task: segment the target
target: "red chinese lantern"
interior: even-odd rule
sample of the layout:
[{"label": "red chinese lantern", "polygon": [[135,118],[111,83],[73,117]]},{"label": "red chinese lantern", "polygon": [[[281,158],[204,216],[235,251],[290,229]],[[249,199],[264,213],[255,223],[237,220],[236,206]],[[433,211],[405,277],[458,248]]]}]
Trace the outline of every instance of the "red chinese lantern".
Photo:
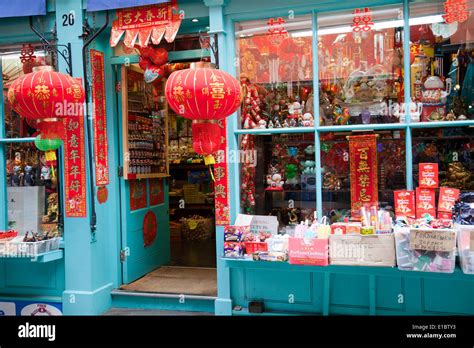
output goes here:
[{"label": "red chinese lantern", "polygon": [[35,124],[40,131],[43,139],[56,139],[64,137],[64,129],[63,118],[70,116],[80,117],[83,114],[78,111],[82,108],[84,101],[84,91],[80,82],[69,75],[55,72],[50,66],[42,66],[34,69],[35,71],[19,78],[12,83],[8,91],[8,100],[11,106],[17,113],[26,118],[29,124]]},{"label": "red chinese lantern", "polygon": [[206,164],[213,164],[213,159],[212,154],[218,151],[221,143],[218,121],[230,115],[237,110],[241,102],[241,91],[239,82],[229,74],[220,70],[207,67],[202,67],[194,65],[189,69],[173,72],[167,81],[165,89],[165,95],[170,106],[177,114],[189,119],[193,120],[192,128],[193,134],[193,147],[196,152],[205,156],[205,160]]}]

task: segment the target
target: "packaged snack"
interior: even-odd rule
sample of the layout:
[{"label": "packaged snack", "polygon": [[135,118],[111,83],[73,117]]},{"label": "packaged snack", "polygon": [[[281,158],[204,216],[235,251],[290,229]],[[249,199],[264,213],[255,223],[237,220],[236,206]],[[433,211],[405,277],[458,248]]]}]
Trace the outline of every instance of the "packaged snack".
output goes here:
[{"label": "packaged snack", "polygon": [[265,252],[261,251],[263,252],[257,252],[253,254],[253,259],[256,261],[268,261],[279,262],[283,262],[287,261],[288,257],[287,258],[287,253],[277,252]]},{"label": "packaged snack", "polygon": [[362,224],[358,222],[350,222],[352,223],[348,223],[346,229],[346,234],[360,234],[361,230]]},{"label": "packaged snack", "polygon": [[458,200],[460,192],[459,189],[455,189],[446,187],[441,187],[440,190],[439,194],[438,211],[442,212],[451,213],[452,213],[453,208],[456,201]]},{"label": "packaged snack", "polygon": [[250,226],[225,226],[224,229],[224,241],[227,242],[241,242],[246,234],[250,233]]},{"label": "packaged snack", "polygon": [[243,256],[243,248],[241,243],[237,242],[224,242],[224,257],[229,258],[242,258]]},{"label": "packaged snack", "polygon": [[375,234],[375,230],[374,226],[362,226],[360,232],[361,235],[371,235]]},{"label": "packaged snack", "polygon": [[331,234],[339,235],[343,235],[347,233],[347,224],[345,223],[333,223],[331,226]]},{"label": "packaged snack", "polygon": [[419,166],[419,187],[422,188],[437,188],[439,183],[438,176],[438,164],[436,163],[420,163]]},{"label": "packaged snack", "polygon": [[432,219],[436,218],[435,195],[434,189],[429,189],[417,187],[416,190],[416,215],[417,219],[425,217],[428,214]]},{"label": "packaged snack", "polygon": [[438,219],[443,220],[452,220],[452,218],[453,214],[451,213],[440,211],[438,211]]},{"label": "packaged snack", "polygon": [[401,217],[403,216],[411,218],[415,218],[415,192],[408,190],[398,190],[394,191],[394,195],[395,211],[396,217]]},{"label": "packaged snack", "polygon": [[243,244],[245,248],[245,254],[247,255],[252,254],[256,252],[263,251],[268,251],[268,246],[266,242],[245,242],[241,244]]}]

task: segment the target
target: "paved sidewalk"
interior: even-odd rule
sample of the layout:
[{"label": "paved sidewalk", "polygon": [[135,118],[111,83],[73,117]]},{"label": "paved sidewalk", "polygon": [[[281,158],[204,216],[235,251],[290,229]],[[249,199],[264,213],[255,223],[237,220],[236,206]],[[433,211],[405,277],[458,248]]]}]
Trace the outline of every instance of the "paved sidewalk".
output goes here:
[{"label": "paved sidewalk", "polygon": [[175,311],[153,310],[138,309],[128,308],[112,308],[102,315],[109,316],[212,316],[215,314],[204,312]]}]

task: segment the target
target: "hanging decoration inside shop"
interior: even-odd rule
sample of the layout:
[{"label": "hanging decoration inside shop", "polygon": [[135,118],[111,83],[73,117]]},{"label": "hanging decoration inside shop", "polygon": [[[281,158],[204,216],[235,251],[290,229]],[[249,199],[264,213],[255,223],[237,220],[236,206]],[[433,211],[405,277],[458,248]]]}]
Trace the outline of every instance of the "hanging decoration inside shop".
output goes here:
[{"label": "hanging decoration inside shop", "polygon": [[140,47],[147,47],[150,41],[155,45],[158,45],[164,37],[167,42],[173,42],[180,27],[182,19],[180,14],[177,13],[178,8],[175,0],[167,3],[140,7],[121,9],[117,10],[117,19],[113,22],[110,41],[111,47],[115,47],[124,35],[124,45],[132,49],[137,43]]},{"label": "hanging decoration inside shop", "polygon": [[20,53],[20,60],[22,64],[28,63],[36,61],[36,57],[34,47],[30,44],[23,44]]},{"label": "hanging decoration inside shop", "polygon": [[216,164],[214,166],[214,173],[215,181],[214,185],[215,195],[215,221],[216,225],[230,225],[230,210],[228,182],[227,152],[227,146],[226,129],[227,123],[225,119],[219,121],[221,144],[216,160]]},{"label": "hanging decoration inside shop", "polygon": [[357,33],[360,32],[367,32],[373,29],[374,24],[372,21],[372,14],[369,8],[365,7],[363,10],[358,8],[354,10],[353,19],[353,24],[351,25],[353,32]]},{"label": "hanging decoration inside shop", "polygon": [[54,168],[58,165],[57,164],[56,150],[60,148],[62,141],[59,139],[42,139],[40,134],[35,139],[35,145],[38,150],[45,152],[45,164],[52,169],[48,169],[48,173],[50,170],[50,172],[53,179],[57,178],[56,177],[55,170]]},{"label": "hanging decoration inside shop", "polygon": [[146,83],[158,84],[162,79],[165,75],[165,65],[168,59],[168,52],[163,48],[155,48],[148,46],[149,47],[140,48],[139,51],[140,57],[139,66],[145,71],[144,78]]},{"label": "hanging decoration inside shop", "polygon": [[130,210],[132,211],[145,208],[147,206],[146,181],[144,180],[130,180],[129,183],[130,187],[129,192],[130,206]]},{"label": "hanging decoration inside shop", "polygon": [[351,202],[352,216],[363,218],[363,215],[360,210],[378,208],[378,176],[377,167],[377,143],[376,141],[377,135],[371,134],[372,135],[348,136],[349,144],[350,168],[351,198]]},{"label": "hanging decoration inside shop", "polygon": [[161,179],[149,179],[149,183],[150,187],[149,192],[149,196],[150,206],[158,205],[164,203],[164,195],[163,180]]},{"label": "hanging decoration inside shop", "polygon": [[95,176],[96,182],[96,186],[103,186],[109,184],[108,148],[107,130],[106,107],[105,79],[104,66],[104,53],[96,50],[90,50],[90,56],[92,75],[92,99],[94,111],[93,125],[94,129]]},{"label": "hanging decoration inside shop", "polygon": [[219,127],[218,121],[230,115],[236,111],[241,102],[241,91],[239,82],[229,74],[220,70],[197,66],[193,68],[174,72],[170,76],[166,83],[165,92],[166,98],[170,106],[177,114],[189,119],[192,119],[193,147],[196,153],[203,155],[206,164],[214,164],[215,161],[212,155],[218,151],[221,145],[221,133]]},{"label": "hanging decoration inside shop", "polygon": [[[256,168],[255,159],[253,162],[247,159],[242,162],[241,168],[241,183],[242,181],[241,190],[241,201],[243,212],[246,214],[250,214],[254,213],[254,209],[256,204],[255,198],[256,190],[255,184],[256,178]],[[255,152],[255,136],[250,134],[245,134],[242,138],[240,146],[240,150],[247,156]]]},{"label": "hanging decoration inside shop", "polygon": [[71,117],[63,121],[66,128],[66,138],[64,142],[64,147],[65,159],[64,164],[65,186],[65,197],[66,217],[87,217],[86,202],[86,174],[85,151],[84,124],[84,118],[81,111],[80,117]]},{"label": "hanging decoration inside shop", "polygon": [[157,232],[157,220],[156,215],[152,212],[154,211],[148,211],[145,216],[144,218],[143,225],[143,230],[144,246],[147,247],[151,246],[156,238]]},{"label": "hanging decoration inside shop", "polygon": [[444,4],[444,8],[445,14],[442,16],[446,23],[449,24],[457,22],[462,23],[466,21],[469,17],[469,13],[467,5],[467,0],[447,0]]},{"label": "hanging decoration inside shop", "polygon": [[8,91],[8,99],[11,106],[16,112],[26,119],[35,123],[41,134],[43,139],[60,139],[64,138],[64,125],[62,119],[77,116],[82,111],[84,99],[84,91],[81,84],[77,80],[66,74],[55,72],[51,66],[36,67],[34,72],[25,75],[19,78],[12,83]]},{"label": "hanging decoration inside shop", "polygon": [[281,17],[277,17],[279,18],[270,18],[267,22],[268,28],[267,32],[271,35],[271,40],[274,45],[278,46],[285,38],[289,37],[289,34],[286,29],[284,25],[286,21]]},{"label": "hanging decoration inside shop", "polygon": [[102,186],[97,189],[97,199],[99,203],[100,204],[101,204],[105,203],[108,199],[108,190],[106,186]]}]

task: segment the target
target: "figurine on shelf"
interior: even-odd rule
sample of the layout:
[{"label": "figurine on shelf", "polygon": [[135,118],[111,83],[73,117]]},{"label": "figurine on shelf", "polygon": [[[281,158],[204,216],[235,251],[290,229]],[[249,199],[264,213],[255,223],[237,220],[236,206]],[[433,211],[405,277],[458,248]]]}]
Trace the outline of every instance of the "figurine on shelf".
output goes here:
[{"label": "figurine on shelf", "polygon": [[25,166],[24,185],[27,186],[34,186],[35,184],[33,170],[32,166],[28,165]]},{"label": "figurine on shelf", "polygon": [[45,165],[43,165],[41,169],[41,180],[46,181],[51,180],[50,168]]},{"label": "figurine on shelf", "polygon": [[291,188],[295,188],[299,184],[298,173],[298,169],[297,165],[293,164],[287,164],[285,167],[285,179],[286,177],[285,187]]},{"label": "figurine on shelf", "polygon": [[282,126],[279,121],[278,118],[275,122],[275,128],[282,128]]},{"label": "figurine on shelf", "polygon": [[341,188],[341,180],[333,173],[329,171],[328,171],[324,173],[323,180],[323,189],[326,190],[340,190]]},{"label": "figurine on shelf", "polygon": [[267,122],[265,120],[261,119],[258,123],[258,128],[262,129],[266,129],[267,127],[266,128]]},{"label": "figurine on shelf", "polygon": [[267,190],[282,191],[283,189],[284,182],[282,177],[281,174],[277,173],[273,174],[268,174],[267,177],[267,182],[266,180],[268,187],[265,189]]},{"label": "figurine on shelf", "polygon": [[453,188],[466,189],[472,189],[471,176],[472,175],[469,171],[465,169],[461,162],[454,162],[450,163],[449,162],[446,178],[441,185],[444,186],[448,186]]},{"label": "figurine on shelf", "polygon": [[303,115],[302,122],[304,127],[313,127],[314,125],[314,119],[311,113],[306,113]]},{"label": "figurine on shelf", "polygon": [[13,172],[11,178],[11,186],[16,187],[22,186],[21,185],[23,177],[23,173],[21,171],[21,167],[17,165],[16,164],[13,168]]},{"label": "figurine on shelf", "polygon": [[45,223],[50,223],[57,222],[58,220],[58,194],[56,193],[51,193],[48,197],[47,201],[48,203],[47,214],[42,217],[42,222]]},{"label": "figurine on shelf", "polygon": [[274,125],[272,120],[271,119],[268,123],[268,128],[270,129],[274,128]]},{"label": "figurine on shelf", "polygon": [[334,123],[338,125],[346,125],[349,123],[350,115],[349,111],[347,108],[343,108],[342,109],[340,105],[336,105],[335,104],[333,113],[334,119]]},{"label": "figurine on shelf", "polygon": [[306,161],[302,161],[301,164],[304,168],[302,172],[302,174],[315,174],[315,169],[316,163],[315,161],[307,160]]}]

